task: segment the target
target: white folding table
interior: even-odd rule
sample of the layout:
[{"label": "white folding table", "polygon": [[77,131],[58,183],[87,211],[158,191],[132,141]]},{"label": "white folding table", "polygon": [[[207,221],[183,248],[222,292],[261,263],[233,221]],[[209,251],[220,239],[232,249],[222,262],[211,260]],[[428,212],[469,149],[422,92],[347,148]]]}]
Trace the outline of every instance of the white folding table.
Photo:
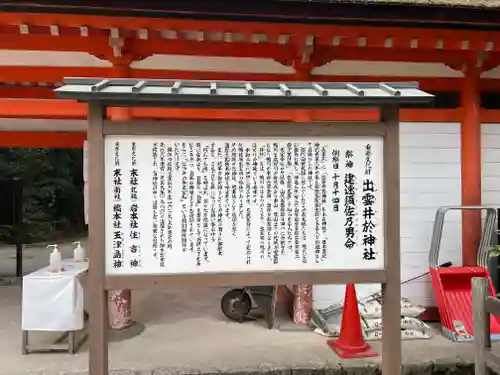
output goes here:
[{"label": "white folding table", "polygon": [[[86,315],[84,309],[84,288],[88,267],[88,262],[77,263],[72,261],[63,261],[63,271],[59,273],[48,272],[48,267],[46,267],[27,275],[23,279],[22,308],[22,351],[24,355],[33,352],[39,352],[66,351],[74,354],[76,350],[76,332],[83,329]],[[29,345],[28,336],[29,331],[64,332],[62,336],[53,344],[45,346],[39,346]],[[68,336],[68,345],[61,344]]]}]

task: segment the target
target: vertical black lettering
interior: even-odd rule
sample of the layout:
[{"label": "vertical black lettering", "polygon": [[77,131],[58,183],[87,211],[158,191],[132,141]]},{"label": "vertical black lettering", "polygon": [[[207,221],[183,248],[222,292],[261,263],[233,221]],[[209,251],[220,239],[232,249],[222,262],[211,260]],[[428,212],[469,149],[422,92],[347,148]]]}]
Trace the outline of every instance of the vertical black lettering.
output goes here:
[{"label": "vertical black lettering", "polygon": [[142,260],[139,239],[140,241],[141,233],[139,227],[140,203],[138,195],[139,183],[140,177],[137,162],[137,143],[132,140],[131,149],[131,168],[129,174],[130,200],[129,213],[129,247],[130,257],[129,264],[130,268],[142,267]]},{"label": "vertical black lettering", "polygon": [[113,268],[119,269],[124,267],[124,248],[123,215],[122,193],[123,183],[123,174],[121,166],[121,146],[119,141],[114,142],[114,152],[113,181],[112,185],[113,187],[113,207],[112,211],[113,233],[112,248],[113,246]]}]

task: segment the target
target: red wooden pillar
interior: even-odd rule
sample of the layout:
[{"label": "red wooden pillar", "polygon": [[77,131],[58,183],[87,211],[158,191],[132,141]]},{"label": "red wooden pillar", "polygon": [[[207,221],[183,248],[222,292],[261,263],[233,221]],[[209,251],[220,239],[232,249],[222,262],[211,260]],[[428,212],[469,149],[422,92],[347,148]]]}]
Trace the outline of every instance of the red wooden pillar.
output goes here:
[{"label": "red wooden pillar", "polygon": [[[461,126],[461,195],[462,205],[480,205],[482,201],[481,192],[482,179],[481,172],[481,132],[480,109],[480,94],[479,83],[481,71],[475,64],[471,63],[465,65],[463,85],[461,93],[461,101],[463,112],[463,118]],[[481,235],[481,213],[477,211],[464,211],[462,214],[462,253],[464,265],[476,265],[477,252]]]},{"label": "red wooden pillar", "polygon": [[[108,294],[109,328],[121,330],[127,328],[133,325],[134,323],[131,317],[131,290],[125,290],[110,290]],[[113,74],[116,78],[129,78],[130,62],[128,59],[114,61]],[[128,108],[115,107],[110,109],[110,118],[114,121],[127,121],[131,120],[131,110]]]},{"label": "red wooden pillar", "polygon": [[[132,60],[130,58],[126,58],[118,59],[118,58],[113,61],[112,73],[115,78],[130,78],[130,64]],[[131,118],[131,109],[126,107],[115,107],[110,109],[110,118],[114,121],[129,121]]]}]

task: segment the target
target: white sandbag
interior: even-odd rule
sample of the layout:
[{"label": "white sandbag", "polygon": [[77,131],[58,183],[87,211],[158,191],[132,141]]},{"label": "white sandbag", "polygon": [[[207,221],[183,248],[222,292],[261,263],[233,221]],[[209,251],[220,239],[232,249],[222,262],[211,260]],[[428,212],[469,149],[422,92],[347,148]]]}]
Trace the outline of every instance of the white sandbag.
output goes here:
[{"label": "white sandbag", "polygon": [[381,303],[377,300],[375,298],[364,303],[359,303],[359,309],[360,315],[364,318],[378,318],[382,316],[382,307]]},{"label": "white sandbag", "polygon": [[[410,329],[401,329],[401,339],[404,340],[427,339],[430,339],[430,335],[424,330]],[[364,332],[366,342],[367,341],[372,341],[381,340],[382,336],[382,332],[383,331],[379,330],[374,331]]]},{"label": "white sandbag", "polygon": [[[432,329],[426,324],[420,320],[414,317],[401,317],[401,330],[417,330],[422,331],[426,333]],[[363,331],[367,333],[371,332],[380,331],[382,330],[382,318],[375,318],[369,319],[365,318],[361,318],[360,324]],[[340,335],[341,326],[342,314],[336,314],[328,319],[327,323],[328,325],[328,334],[331,336],[336,336]]]},{"label": "white sandbag", "polygon": [[[381,298],[380,294],[375,294],[372,299],[362,303],[358,303],[360,315],[365,318],[380,318],[382,315],[382,309]],[[401,316],[413,317],[417,317],[425,311],[425,308],[419,305],[414,304],[406,298],[401,298]]]},{"label": "white sandbag", "polygon": [[[401,329],[408,330],[419,330],[427,332],[430,327],[422,321],[414,317],[407,317],[403,316],[401,319]],[[370,319],[366,318],[362,318],[365,327],[364,331],[368,332],[373,331],[378,331],[382,329],[382,318],[372,318]]]},{"label": "white sandbag", "polygon": [[[340,334],[342,318],[342,312],[340,311],[339,313],[331,316],[327,321],[328,330],[327,334],[330,336],[334,337],[338,337]],[[361,317],[360,321],[361,327],[364,332],[368,327],[365,321]]]},{"label": "white sandbag", "polygon": [[[360,323],[363,331],[372,332],[380,331],[382,328],[382,310],[381,297],[380,293],[375,293],[369,298],[358,302],[358,307],[361,319]],[[401,298],[401,328],[407,330],[422,330],[425,331],[431,328],[417,318],[425,309],[421,306],[414,304],[406,298]],[[323,314],[327,326],[320,328],[325,330],[328,336],[335,337],[340,334],[343,309],[343,304],[334,304],[323,310],[318,310],[318,313]],[[408,331],[408,334],[412,333]]]},{"label": "white sandbag", "polygon": [[402,316],[411,317],[417,317],[421,315],[426,309],[423,306],[415,304],[408,299],[402,296],[401,301],[401,314]]},{"label": "white sandbag", "polygon": [[326,320],[327,326],[327,332],[324,332],[329,336],[334,337],[338,337],[340,334],[342,315],[342,311],[337,312],[327,318],[329,319]]}]

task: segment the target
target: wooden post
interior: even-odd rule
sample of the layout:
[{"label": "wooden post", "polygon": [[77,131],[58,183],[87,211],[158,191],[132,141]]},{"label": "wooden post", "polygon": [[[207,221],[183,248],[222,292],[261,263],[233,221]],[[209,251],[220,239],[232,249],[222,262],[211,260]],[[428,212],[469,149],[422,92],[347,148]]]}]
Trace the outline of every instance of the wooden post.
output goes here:
[{"label": "wooden post", "polygon": [[89,170],[89,221],[88,225],[89,235],[89,278],[88,282],[90,298],[89,317],[89,373],[93,375],[108,375],[108,352],[107,343],[108,325],[107,294],[104,288],[105,266],[105,218],[104,214],[105,198],[104,155],[104,147],[103,124],[105,109],[98,102],[89,104],[88,124]]},{"label": "wooden post", "polygon": [[[461,185],[462,205],[481,205],[481,185],[482,181],[481,172],[481,125],[479,113],[480,109],[480,96],[479,83],[481,70],[473,63],[466,63],[464,73],[463,85],[461,93],[461,98],[463,113],[463,118],[461,126]],[[464,265],[476,265],[477,252],[481,236],[481,212],[477,211],[464,210],[462,213],[462,254]]]},{"label": "wooden post", "polygon": [[489,324],[490,314],[486,311],[485,304],[486,295],[489,295],[489,283],[488,279],[480,277],[474,277],[472,280],[472,302],[473,310],[474,332],[474,349],[475,375],[487,375],[487,370],[486,357],[485,355],[487,343],[486,337],[490,335],[489,329],[485,329]]},{"label": "wooden post", "polygon": [[385,245],[385,268],[387,272],[387,281],[382,284],[382,375],[401,375],[402,371],[401,325],[401,286],[400,253],[400,161],[399,128],[399,111],[397,106],[387,106],[381,108],[381,121],[387,125],[387,131],[384,141],[384,211],[386,216],[384,237]]}]

